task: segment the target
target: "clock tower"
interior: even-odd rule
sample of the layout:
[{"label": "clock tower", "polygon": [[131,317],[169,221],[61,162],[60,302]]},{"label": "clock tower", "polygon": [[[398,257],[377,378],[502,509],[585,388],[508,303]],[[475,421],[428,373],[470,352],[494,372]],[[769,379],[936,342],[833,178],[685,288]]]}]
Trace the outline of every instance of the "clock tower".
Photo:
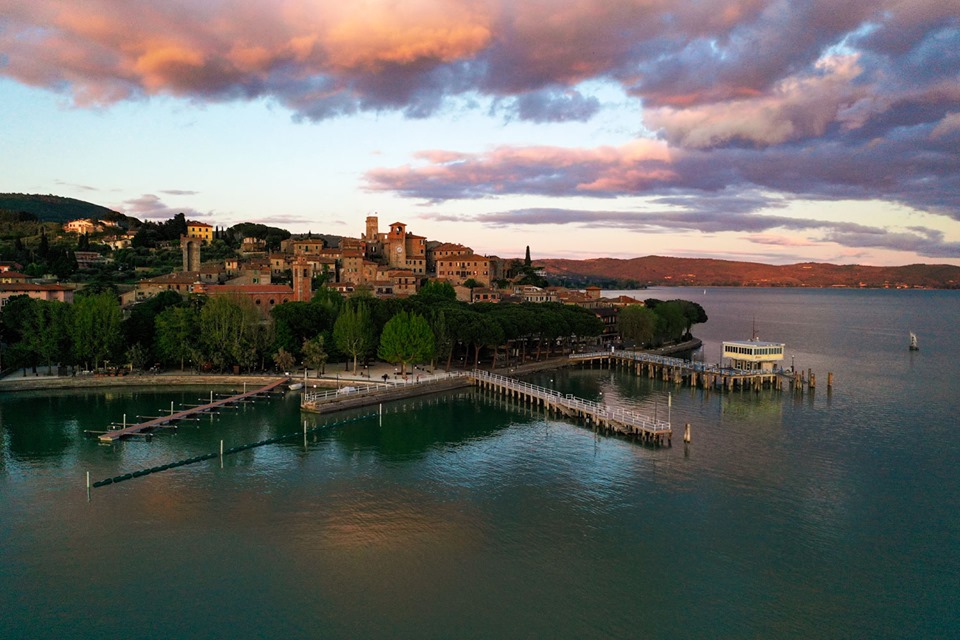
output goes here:
[{"label": "clock tower", "polygon": [[405,268],[407,260],[406,251],[406,225],[400,222],[396,222],[390,225],[390,230],[387,235],[385,251],[389,266],[396,267]]}]

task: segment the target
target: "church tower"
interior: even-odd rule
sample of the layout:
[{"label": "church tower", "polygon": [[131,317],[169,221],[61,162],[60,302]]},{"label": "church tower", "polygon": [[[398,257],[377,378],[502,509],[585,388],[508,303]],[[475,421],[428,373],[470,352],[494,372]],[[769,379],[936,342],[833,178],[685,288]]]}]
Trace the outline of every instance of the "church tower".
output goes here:
[{"label": "church tower", "polygon": [[406,223],[396,222],[391,224],[389,232],[387,236],[386,245],[384,250],[388,253],[387,260],[389,266],[397,268],[406,268]]},{"label": "church tower", "polygon": [[292,277],[294,297],[294,301],[303,302],[309,302],[312,297],[312,283],[313,271],[311,263],[308,262],[304,256],[300,256],[292,263]]}]

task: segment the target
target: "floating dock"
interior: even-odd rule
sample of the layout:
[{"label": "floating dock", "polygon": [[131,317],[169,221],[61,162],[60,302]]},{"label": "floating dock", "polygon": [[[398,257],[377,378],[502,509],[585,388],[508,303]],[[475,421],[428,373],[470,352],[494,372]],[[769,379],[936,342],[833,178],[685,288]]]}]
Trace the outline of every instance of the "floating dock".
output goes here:
[{"label": "floating dock", "polygon": [[289,382],[290,378],[281,378],[261,388],[207,403],[177,412],[173,412],[169,415],[157,417],[150,420],[119,429],[111,430],[99,434],[98,439],[102,442],[114,442],[129,437],[146,433],[159,428],[169,428],[176,422],[194,417],[195,415],[205,413],[239,403],[271,392],[275,389]]}]

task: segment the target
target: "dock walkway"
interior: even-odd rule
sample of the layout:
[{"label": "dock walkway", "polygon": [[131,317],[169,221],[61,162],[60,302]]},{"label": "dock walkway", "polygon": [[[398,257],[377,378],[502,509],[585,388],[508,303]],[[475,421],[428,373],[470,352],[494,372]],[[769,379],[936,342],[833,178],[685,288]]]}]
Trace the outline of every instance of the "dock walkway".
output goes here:
[{"label": "dock walkway", "polygon": [[701,386],[705,388],[715,387],[728,390],[751,388],[755,390],[768,386],[778,389],[782,389],[784,376],[778,371],[753,371],[721,367],[683,359],[641,352],[617,350],[569,354],[570,364],[599,362],[601,366],[605,364],[634,368],[637,375],[645,374],[650,378],[658,378],[678,384],[686,383],[693,387]]},{"label": "dock walkway", "polygon": [[170,427],[175,422],[189,418],[197,414],[204,413],[243,401],[247,399],[268,393],[280,386],[289,382],[289,378],[281,378],[261,388],[225,398],[170,414],[170,415],[157,417],[150,420],[120,429],[112,430],[99,434],[98,439],[102,442],[113,442],[123,438],[151,431],[158,428]]},{"label": "dock walkway", "polygon": [[477,370],[468,374],[480,388],[492,390],[517,399],[533,403],[566,416],[592,422],[597,428],[622,435],[638,437],[643,441],[664,444],[664,439],[668,445],[672,437],[672,428],[670,422],[653,418],[630,410],[610,406],[528,383],[502,375]]}]

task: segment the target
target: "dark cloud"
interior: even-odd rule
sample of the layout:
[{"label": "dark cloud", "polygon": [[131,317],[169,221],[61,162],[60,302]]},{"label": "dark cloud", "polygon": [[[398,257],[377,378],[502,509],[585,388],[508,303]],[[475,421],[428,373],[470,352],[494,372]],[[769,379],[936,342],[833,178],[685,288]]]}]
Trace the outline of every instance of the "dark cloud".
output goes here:
[{"label": "dark cloud", "polygon": [[595,97],[591,96],[587,97],[578,91],[569,89],[552,88],[524,94],[509,102],[502,110],[518,119],[540,123],[549,122],[586,121],[593,117],[601,108],[601,102]]}]

